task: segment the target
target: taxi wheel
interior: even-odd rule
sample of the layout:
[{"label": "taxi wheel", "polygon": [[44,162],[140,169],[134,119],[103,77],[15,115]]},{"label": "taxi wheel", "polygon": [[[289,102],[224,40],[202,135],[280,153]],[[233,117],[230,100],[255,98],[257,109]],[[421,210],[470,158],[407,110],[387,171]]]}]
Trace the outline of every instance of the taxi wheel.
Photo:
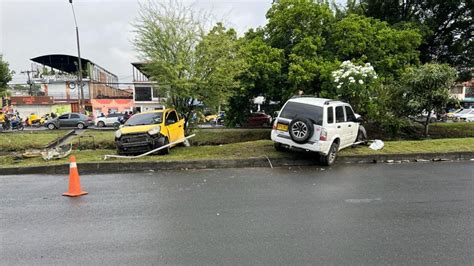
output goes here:
[{"label": "taxi wheel", "polygon": [[[161,150],[158,151],[159,156],[160,155],[164,155],[169,154],[170,148],[171,147],[166,147],[168,148],[165,148]],[[166,136],[163,143],[163,147],[164,145],[168,145],[169,143],[169,141],[167,137]]]}]

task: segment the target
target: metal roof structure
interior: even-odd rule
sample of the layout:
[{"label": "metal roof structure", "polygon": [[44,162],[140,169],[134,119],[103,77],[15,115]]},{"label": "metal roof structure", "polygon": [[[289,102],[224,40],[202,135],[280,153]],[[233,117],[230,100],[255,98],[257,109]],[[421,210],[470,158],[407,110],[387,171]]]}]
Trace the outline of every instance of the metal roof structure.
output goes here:
[{"label": "metal roof structure", "polygon": [[[70,55],[62,54],[47,54],[49,55],[44,55],[29,59],[32,61],[64,72],[72,74],[78,72],[78,57]],[[83,67],[83,70],[86,69],[87,64],[89,63],[98,67],[108,73],[116,77],[117,76],[104,68],[85,58],[81,58],[81,63]]]},{"label": "metal roof structure", "polygon": [[142,62],[133,62],[135,63],[131,63],[134,68],[136,69],[143,75],[147,78],[150,78],[150,76],[146,73],[145,66],[146,65],[150,63]]},{"label": "metal roof structure", "polygon": [[[30,59],[31,61],[47,66],[54,68],[67,73],[76,73],[78,68],[77,64],[78,60],[77,56],[74,56],[62,54],[48,54],[50,55],[45,55],[37,57]],[[83,66],[85,66],[92,61],[81,57],[81,62]]]}]

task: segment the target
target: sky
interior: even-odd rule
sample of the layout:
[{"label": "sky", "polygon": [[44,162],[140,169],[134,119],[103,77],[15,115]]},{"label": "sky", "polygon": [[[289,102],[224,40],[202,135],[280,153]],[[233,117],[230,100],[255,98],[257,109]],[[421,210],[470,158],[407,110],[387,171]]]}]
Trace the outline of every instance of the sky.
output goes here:
[{"label": "sky", "polygon": [[[11,69],[16,72],[12,83],[24,83],[27,79],[26,75],[18,73],[31,68],[31,58],[47,54],[69,54],[77,57],[77,51],[74,20],[71,7],[68,0],[0,0],[0,52],[9,63]],[[130,63],[139,61],[137,53],[134,49],[132,42],[134,36],[132,23],[137,19],[139,8],[138,0],[73,0],[79,30],[81,53],[81,57],[86,58],[117,75],[120,82],[130,82],[132,78],[132,67]],[[196,9],[211,14],[215,20],[223,20],[226,26],[235,28],[241,36],[247,29],[265,25],[266,21],[265,14],[270,7],[272,0],[198,0],[185,2],[193,5]]]}]

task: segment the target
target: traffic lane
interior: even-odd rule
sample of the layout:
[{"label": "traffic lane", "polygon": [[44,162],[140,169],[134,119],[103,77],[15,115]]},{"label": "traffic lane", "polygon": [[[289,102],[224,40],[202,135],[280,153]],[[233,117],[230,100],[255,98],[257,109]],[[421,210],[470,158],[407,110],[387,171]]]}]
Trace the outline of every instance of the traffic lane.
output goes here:
[{"label": "traffic lane", "polygon": [[472,162],[391,165],[341,165],[330,168],[229,169],[191,171],[173,171],[128,175],[82,176],[83,189],[91,193],[85,197],[72,199],[59,196],[67,188],[67,176],[18,176],[1,178],[2,208],[2,246],[7,263],[65,263],[73,261],[86,264],[108,263],[239,264],[430,264],[469,264],[473,259]]}]

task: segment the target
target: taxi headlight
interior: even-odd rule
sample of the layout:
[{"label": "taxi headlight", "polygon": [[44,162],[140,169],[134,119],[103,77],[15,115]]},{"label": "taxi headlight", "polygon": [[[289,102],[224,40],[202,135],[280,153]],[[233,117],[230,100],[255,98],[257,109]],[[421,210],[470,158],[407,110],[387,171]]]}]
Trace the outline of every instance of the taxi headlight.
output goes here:
[{"label": "taxi headlight", "polygon": [[117,130],[115,133],[115,136],[117,139],[121,137],[122,135],[122,134],[121,130]]},{"label": "taxi headlight", "polygon": [[155,127],[149,130],[148,133],[150,135],[155,135],[159,133],[161,128],[159,127],[161,126],[156,126],[158,127]]}]

